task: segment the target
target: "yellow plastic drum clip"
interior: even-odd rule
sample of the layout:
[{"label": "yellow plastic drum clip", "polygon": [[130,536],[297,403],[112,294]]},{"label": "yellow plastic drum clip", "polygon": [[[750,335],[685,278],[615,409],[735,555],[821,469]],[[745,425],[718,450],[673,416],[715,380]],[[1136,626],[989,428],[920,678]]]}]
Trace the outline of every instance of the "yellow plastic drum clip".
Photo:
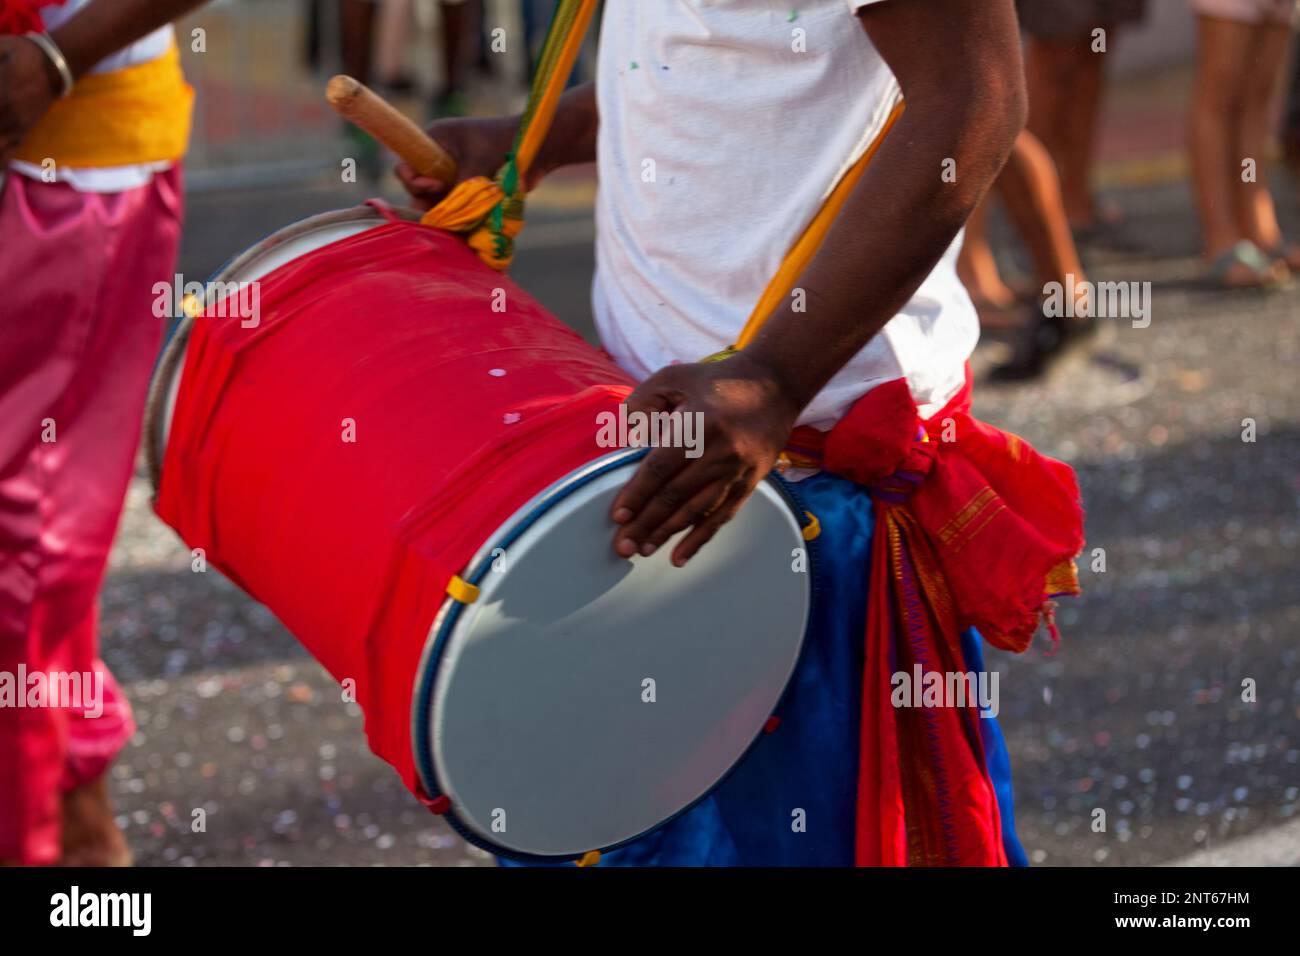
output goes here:
[{"label": "yellow plastic drum clip", "polygon": [[467,582],[458,575],[453,575],[446,587],[446,593],[455,600],[466,605],[474,603],[479,597],[480,589],[476,586]]}]

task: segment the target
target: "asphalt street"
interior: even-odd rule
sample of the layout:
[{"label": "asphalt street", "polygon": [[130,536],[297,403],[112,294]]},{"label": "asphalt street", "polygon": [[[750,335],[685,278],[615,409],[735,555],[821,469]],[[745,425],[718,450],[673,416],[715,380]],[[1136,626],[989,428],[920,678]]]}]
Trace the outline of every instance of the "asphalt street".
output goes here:
[{"label": "asphalt street", "polygon": [[[1109,319],[1099,347],[1030,386],[979,386],[976,413],[1077,467],[1088,514],[1088,545],[1080,564],[1085,595],[1057,612],[1064,639],[1055,654],[1045,638],[1023,656],[989,653],[1001,673],[1002,715],[1015,769],[1018,830],[1035,864],[1126,865],[1193,862],[1300,861],[1300,650],[1300,581],[1295,560],[1300,536],[1300,413],[1295,372],[1300,354],[1300,286],[1272,294],[1215,293],[1197,280],[1196,235],[1185,184],[1176,183],[1115,194],[1128,211],[1140,254],[1090,253],[1093,278],[1153,283],[1150,326]],[[134,701],[140,730],[112,773],[122,824],[141,864],[489,864],[414,801],[389,769],[367,751],[357,706],[342,703],[335,684],[268,613],[216,573],[192,574],[189,551],[152,514],[143,473],[134,481],[103,597],[103,653]],[[187,279],[204,277],[239,248],[304,215],[358,203],[366,187],[310,185],[192,195],[180,268]],[[590,335],[591,221],[583,203],[537,210],[525,233],[512,275],[557,315]],[[975,357],[979,373],[1005,345],[990,339]],[[1283,203],[1292,226],[1300,226],[1293,197]],[[1243,682],[1253,682],[1255,699],[1243,701]],[[192,823],[201,808],[207,828],[197,833]]]}]

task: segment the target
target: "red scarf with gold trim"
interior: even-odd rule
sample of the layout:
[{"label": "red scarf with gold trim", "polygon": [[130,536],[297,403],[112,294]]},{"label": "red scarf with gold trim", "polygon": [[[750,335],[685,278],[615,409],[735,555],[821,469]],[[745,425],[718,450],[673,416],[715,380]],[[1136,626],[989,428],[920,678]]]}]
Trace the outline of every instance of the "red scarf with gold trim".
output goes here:
[{"label": "red scarf with gold trim", "polygon": [[1079,594],[1074,559],[1083,548],[1083,513],[1075,474],[1068,465],[1039,454],[1022,439],[971,417],[969,376],[964,390],[938,414],[921,421],[905,379],[893,381],[868,392],[828,434],[801,427],[792,436],[788,456],[793,464],[812,464],[869,488],[877,511],[869,592],[860,743],[856,858],[858,865],[1006,865],[996,797],[984,760],[976,700],[961,706],[896,707],[891,700],[893,674],[936,673],[942,678],[965,672],[960,633],[971,626],[998,648],[1025,651],[1042,620],[1055,632],[1050,613],[1054,596]]}]

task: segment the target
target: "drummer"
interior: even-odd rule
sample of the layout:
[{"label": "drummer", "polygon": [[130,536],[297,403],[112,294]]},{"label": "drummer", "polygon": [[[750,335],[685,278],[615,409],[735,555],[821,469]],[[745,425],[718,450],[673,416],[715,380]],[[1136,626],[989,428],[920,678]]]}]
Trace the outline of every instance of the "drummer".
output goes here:
[{"label": "drummer", "polygon": [[[775,463],[796,424],[829,430],[864,393],[903,378],[923,418],[941,409],[963,390],[979,321],[954,269],[962,226],[1001,167],[1025,119],[1026,105],[1014,0],[807,0],[789,14],[693,0],[669,4],[613,0],[605,5],[596,82],[567,92],[535,171],[596,160],[600,175],[594,311],[603,346],[642,383],[628,400],[629,411],[702,410],[706,424],[702,456],[688,459],[681,449],[654,449],[613,504],[614,547],[620,556],[650,555],[683,530],[670,559],[685,565],[738,509]],[[779,713],[782,723],[708,799],[658,832],[606,857],[603,863],[686,865],[850,865],[853,861],[866,582],[873,509],[866,489],[821,471],[799,483],[803,500],[821,517],[825,578],[803,662]],[[902,98],[907,105],[790,296],[751,344],[724,362],[698,362],[732,343],[765,285],[846,166],[876,137]],[[455,155],[461,177],[493,174],[510,144],[516,121],[456,119],[436,123],[430,134]],[[979,860],[1024,862],[1012,823],[1009,770],[995,719],[978,721],[1000,814]],[[450,188],[400,165],[397,173],[416,200],[432,205]],[[983,671],[978,640],[970,632],[962,641],[968,670]]]},{"label": "drummer", "polygon": [[181,75],[170,21],[201,4],[199,0],[0,0],[0,290],[0,617],[0,673],[76,675],[81,685],[103,687],[98,701],[52,701],[36,708],[0,707],[0,863],[103,865],[130,863],[130,853],[112,817],[105,770],[134,731],[130,708],[98,655],[96,597],[133,464],[148,377],[163,327],[151,321],[155,282],[171,280],[181,223],[180,162],[188,139],[192,93]]}]

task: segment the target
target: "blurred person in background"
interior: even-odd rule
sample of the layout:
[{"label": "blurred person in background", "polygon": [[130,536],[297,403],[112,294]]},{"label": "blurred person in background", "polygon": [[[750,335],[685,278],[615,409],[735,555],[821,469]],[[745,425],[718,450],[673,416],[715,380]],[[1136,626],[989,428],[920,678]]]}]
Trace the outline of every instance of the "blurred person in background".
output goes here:
[{"label": "blurred person in background", "polygon": [[1117,27],[1142,19],[1146,0],[1016,0],[1021,24],[1030,38],[1025,59],[1030,105],[1028,128],[1045,146],[1058,171],[1066,215],[1077,242],[1132,249],[1119,227],[1122,219],[1119,208],[1099,201],[1093,191],[1093,165],[1097,130],[1103,102],[1105,55],[1113,46]]},{"label": "blurred person in background", "polygon": [[375,56],[376,60],[375,79],[377,88],[390,94],[405,94],[413,92],[416,87],[415,79],[406,67],[411,26],[413,21],[413,0],[381,0]]},{"label": "blurred person in background", "polygon": [[1199,48],[1190,122],[1191,153],[1194,185],[1201,224],[1205,263],[1210,281],[1227,288],[1272,286],[1286,280],[1290,272],[1300,268],[1300,247],[1288,244],[1281,233],[1268,183],[1268,153],[1271,148],[1275,101],[1297,11],[1296,0],[1192,0],[1191,6],[1197,15]]},{"label": "blurred person in background", "polygon": [[468,111],[467,86],[467,68],[478,59],[483,15],[482,0],[441,0],[441,59],[442,67],[441,88],[433,95],[431,112],[432,118],[464,116]]},{"label": "blurred person in background", "polygon": [[[465,115],[468,106],[465,86],[467,68],[476,58],[482,0],[440,0],[441,24],[438,33],[441,50],[441,85],[431,98],[431,113],[434,118]],[[371,67],[374,51],[376,9],[379,3],[390,3],[396,0],[340,0],[340,20],[343,72],[367,84],[373,79]],[[390,75],[377,77],[380,83],[394,78]],[[388,42],[396,46],[399,38],[390,36]],[[388,56],[392,56],[393,46],[389,46]],[[399,16],[401,11],[394,11],[393,16]]]},{"label": "blurred person in background", "polygon": [[[157,282],[171,286],[181,224],[180,161],[187,145],[193,93],[182,76],[170,21],[200,5],[200,0],[0,0],[0,357],[0,678],[7,678],[9,696],[0,691],[0,864],[126,865],[131,855],[113,818],[106,781],[109,764],[135,731],[130,708],[98,655],[97,596],[138,445],[145,392],[166,319],[157,315]],[[57,674],[82,677],[79,706],[39,694],[39,680],[51,691]]]},{"label": "blurred person in background", "polygon": [[[547,28],[556,7],[557,0],[519,0],[522,25],[524,36],[523,46],[525,54],[525,84],[531,81]],[[580,57],[567,83],[569,88],[579,85],[586,80],[584,65]],[[593,32],[598,34],[601,15],[603,11],[603,7],[595,13],[595,24]]]},{"label": "blurred person in background", "polygon": [[555,6],[557,0],[519,0],[520,4],[523,33],[523,46],[526,60],[525,83],[530,82],[536,66],[536,58],[540,50],[546,28]]},{"label": "blurred person in background", "polygon": [[1282,151],[1284,160],[1294,177],[1300,177],[1300,35],[1293,43],[1290,76],[1287,92],[1282,137]]},{"label": "blurred person in background", "polygon": [[[1095,322],[1088,318],[1090,299],[1084,271],[1066,216],[1057,173],[1049,155],[1037,138],[1027,131],[1022,131],[994,187],[1033,262],[1035,287],[1025,290],[1013,290],[1003,280],[987,235],[992,194],[986,197],[969,220],[957,268],[979,314],[982,329],[1011,329],[1017,334],[1012,358],[994,369],[993,378],[1008,381],[1037,377],[1095,328]],[[1060,283],[1063,290],[1073,286],[1076,304],[1073,317],[1048,315],[1042,304],[1050,283]]]}]

